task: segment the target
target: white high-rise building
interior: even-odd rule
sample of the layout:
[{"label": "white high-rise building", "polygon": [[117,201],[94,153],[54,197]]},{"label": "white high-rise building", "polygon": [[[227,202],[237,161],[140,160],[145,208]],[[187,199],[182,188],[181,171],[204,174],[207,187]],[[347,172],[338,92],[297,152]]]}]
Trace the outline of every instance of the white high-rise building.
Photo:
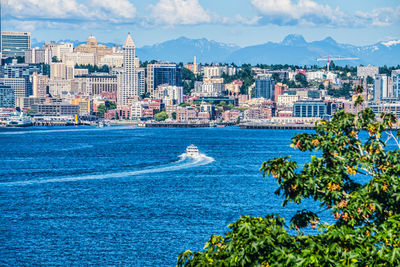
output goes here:
[{"label": "white high-rise building", "polygon": [[128,105],[129,99],[138,98],[139,96],[138,79],[138,75],[136,70],[135,57],[135,45],[129,33],[123,47],[124,61],[123,72],[118,75],[123,75],[120,78],[120,82],[118,88],[117,101],[119,105],[124,106]]}]

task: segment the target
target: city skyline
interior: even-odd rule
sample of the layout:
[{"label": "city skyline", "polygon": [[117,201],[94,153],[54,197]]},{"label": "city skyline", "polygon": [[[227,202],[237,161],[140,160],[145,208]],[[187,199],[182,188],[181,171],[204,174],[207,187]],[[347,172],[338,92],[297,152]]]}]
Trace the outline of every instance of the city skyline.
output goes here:
[{"label": "city skyline", "polygon": [[400,39],[400,4],[395,1],[353,1],[349,3],[341,0],[334,3],[324,0],[279,1],[271,0],[251,0],[239,1],[232,5],[229,1],[191,0],[152,0],[148,1],[126,0],[103,1],[93,0],[50,1],[18,0],[3,0],[2,17],[4,31],[32,31],[32,38],[41,41],[61,40],[67,38],[73,40],[84,40],[92,33],[102,42],[123,43],[126,32],[131,32],[138,46],[150,45],[184,36],[195,39],[202,38],[243,46],[254,45],[269,42],[279,42],[288,34],[294,33],[303,35],[307,41],[321,40],[329,35],[340,43],[348,43],[356,45],[365,45],[383,41]]}]

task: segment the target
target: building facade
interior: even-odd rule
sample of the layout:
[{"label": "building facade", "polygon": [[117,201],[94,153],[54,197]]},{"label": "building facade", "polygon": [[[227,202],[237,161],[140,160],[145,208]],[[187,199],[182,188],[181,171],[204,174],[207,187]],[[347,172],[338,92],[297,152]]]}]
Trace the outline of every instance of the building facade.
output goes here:
[{"label": "building facade", "polygon": [[256,79],[255,84],[255,97],[257,98],[261,98],[270,99],[274,98],[274,84],[273,80],[269,77],[262,77],[258,79]]},{"label": "building facade", "polygon": [[3,58],[10,57],[21,56],[25,56],[25,51],[29,49],[30,49],[31,43],[31,36],[29,32],[1,32],[1,51]]},{"label": "building facade", "polygon": [[44,97],[47,95],[49,82],[49,77],[46,75],[41,75],[36,72],[31,76],[32,86],[32,95],[35,97]]},{"label": "building facade", "polygon": [[138,79],[138,75],[136,70],[135,57],[135,51],[136,47],[129,33],[123,47],[124,59],[124,64],[122,73],[118,74],[121,76],[117,79],[120,80],[118,86],[117,101],[119,106],[124,106],[128,105],[129,99],[135,98],[139,97]]},{"label": "building facade", "polygon": [[155,91],[159,85],[166,84],[173,86],[182,86],[182,72],[181,68],[176,66],[176,64],[166,63],[159,63],[155,64],[147,64],[147,92],[150,93],[150,96],[154,96]]},{"label": "building facade", "polygon": [[308,100],[306,101],[299,101],[294,104],[293,109],[293,116],[296,117],[321,117],[325,115],[326,115],[326,103],[322,102],[323,101],[312,100]]},{"label": "building facade", "polygon": [[5,84],[0,84],[0,108],[12,108],[15,106],[15,102],[14,89],[9,86],[3,85]]}]

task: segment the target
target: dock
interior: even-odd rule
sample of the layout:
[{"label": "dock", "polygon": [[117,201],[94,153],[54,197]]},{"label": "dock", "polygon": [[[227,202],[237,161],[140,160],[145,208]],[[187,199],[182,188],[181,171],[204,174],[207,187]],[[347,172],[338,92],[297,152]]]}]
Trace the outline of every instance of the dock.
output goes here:
[{"label": "dock", "polygon": [[283,129],[290,130],[294,129],[301,130],[311,130],[315,129],[315,125],[311,124],[257,124],[248,123],[244,123],[239,125],[239,127],[242,129]]}]

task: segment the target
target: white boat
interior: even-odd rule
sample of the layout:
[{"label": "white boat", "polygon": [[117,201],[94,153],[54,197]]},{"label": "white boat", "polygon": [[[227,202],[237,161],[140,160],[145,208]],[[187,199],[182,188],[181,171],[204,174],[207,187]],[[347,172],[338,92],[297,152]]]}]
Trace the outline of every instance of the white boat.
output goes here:
[{"label": "white boat", "polygon": [[186,154],[189,156],[198,156],[199,154],[199,152],[197,146],[196,146],[192,144],[186,148]]},{"label": "white boat", "polygon": [[32,124],[31,118],[27,116],[22,113],[15,112],[11,114],[7,121],[6,126],[7,127],[24,127],[31,126]]}]

